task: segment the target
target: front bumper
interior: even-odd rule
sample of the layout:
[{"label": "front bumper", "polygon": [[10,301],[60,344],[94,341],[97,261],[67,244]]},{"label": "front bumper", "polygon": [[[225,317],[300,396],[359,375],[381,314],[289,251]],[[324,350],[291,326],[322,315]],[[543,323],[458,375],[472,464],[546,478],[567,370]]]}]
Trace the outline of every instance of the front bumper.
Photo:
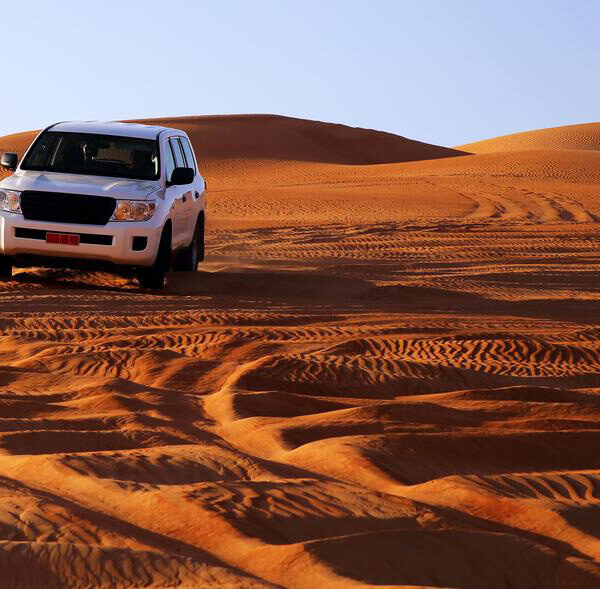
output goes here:
[{"label": "front bumper", "polygon": [[[24,215],[0,211],[0,253],[9,256],[38,256],[102,261],[117,265],[138,266],[151,266],[155,260],[162,229],[162,224],[154,217],[146,222],[109,222],[105,225],[64,224],[25,220]],[[43,239],[29,237],[33,235],[41,235],[41,232],[59,232],[90,236],[86,239],[82,239],[79,245],[48,243]],[[147,237],[146,247],[138,252],[134,248],[134,237]],[[94,241],[103,243],[89,243]],[[98,236],[97,240],[92,236]]]}]

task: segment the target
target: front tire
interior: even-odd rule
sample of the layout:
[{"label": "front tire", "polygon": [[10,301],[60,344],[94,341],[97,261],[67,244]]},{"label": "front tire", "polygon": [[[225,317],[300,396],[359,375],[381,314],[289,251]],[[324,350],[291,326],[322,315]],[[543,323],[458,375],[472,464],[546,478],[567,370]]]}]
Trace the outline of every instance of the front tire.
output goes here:
[{"label": "front tire", "polygon": [[9,281],[12,277],[12,261],[10,257],[2,255],[0,255],[0,281]]},{"label": "front tire", "polygon": [[202,214],[198,218],[195,228],[191,244],[181,252],[175,264],[175,271],[192,272],[197,272],[199,262],[204,261],[204,218]]},{"label": "front tire", "polygon": [[138,269],[137,274],[138,281],[141,287],[145,289],[160,289],[164,288],[166,275],[170,268],[171,252],[171,230],[170,225],[163,229],[157,255],[154,264],[149,267],[143,267]]}]

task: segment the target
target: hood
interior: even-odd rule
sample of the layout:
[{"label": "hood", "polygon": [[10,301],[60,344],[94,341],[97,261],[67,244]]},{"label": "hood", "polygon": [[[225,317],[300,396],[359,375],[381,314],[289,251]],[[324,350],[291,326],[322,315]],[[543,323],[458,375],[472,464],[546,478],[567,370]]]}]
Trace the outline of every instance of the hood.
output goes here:
[{"label": "hood", "polygon": [[121,179],[87,175],[50,172],[18,171],[16,173],[2,180],[0,187],[19,191],[34,190],[88,195],[107,196],[119,199],[144,200],[152,193],[160,188],[160,181]]}]

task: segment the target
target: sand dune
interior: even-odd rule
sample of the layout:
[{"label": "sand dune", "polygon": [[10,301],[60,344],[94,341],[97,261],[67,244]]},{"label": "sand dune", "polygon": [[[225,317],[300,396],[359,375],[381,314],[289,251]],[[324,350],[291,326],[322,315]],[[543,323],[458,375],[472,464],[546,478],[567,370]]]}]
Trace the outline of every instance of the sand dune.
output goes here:
[{"label": "sand dune", "polygon": [[449,157],[462,154],[459,150],[424,143],[384,132],[350,127],[343,125],[272,115],[232,115],[226,116],[180,117],[137,120],[143,123],[153,123],[183,129],[191,136],[197,156],[205,162],[236,160],[282,160],[360,165],[390,162],[398,162]]},{"label": "sand dune", "polygon": [[528,131],[482,140],[457,147],[457,149],[473,153],[487,153],[511,151],[540,150],[600,150],[600,123],[581,124],[564,126]]},{"label": "sand dune", "polygon": [[[272,115],[231,115],[227,116],[208,116],[138,119],[137,122],[162,125],[182,129],[187,132],[192,140],[197,157],[206,165],[227,166],[227,162],[236,162],[241,166],[249,160],[263,161],[268,160],[314,162],[361,165],[391,162],[399,162],[457,156],[463,154],[459,150],[424,143],[381,131],[349,127],[344,125]],[[23,153],[39,131],[28,131],[3,137],[0,143],[0,151],[15,151]]]},{"label": "sand dune", "polygon": [[[209,182],[208,260],[199,274],[172,273],[164,293],[141,292],[129,276],[26,268],[0,287],[0,565],[6,587],[335,587],[588,588],[600,586],[600,456],[600,327],[598,315],[600,153],[588,147],[593,126],[582,126],[579,144],[567,134],[531,133],[536,149],[526,146],[465,155],[386,134],[279,117],[191,117],[171,122],[190,131]],[[0,139],[0,148],[24,149],[31,133]]]}]

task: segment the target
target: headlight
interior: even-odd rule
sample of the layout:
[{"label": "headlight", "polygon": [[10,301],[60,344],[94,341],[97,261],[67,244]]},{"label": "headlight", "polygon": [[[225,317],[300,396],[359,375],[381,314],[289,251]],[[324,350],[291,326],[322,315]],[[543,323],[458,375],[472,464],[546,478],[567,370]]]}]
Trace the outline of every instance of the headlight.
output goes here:
[{"label": "headlight", "polygon": [[20,192],[11,190],[6,190],[0,189],[0,209],[9,212],[17,213],[21,213],[20,198]]},{"label": "headlight", "polygon": [[153,201],[141,201],[119,200],[118,199],[115,210],[110,220],[113,221],[148,221],[152,216],[156,208],[156,203]]}]

